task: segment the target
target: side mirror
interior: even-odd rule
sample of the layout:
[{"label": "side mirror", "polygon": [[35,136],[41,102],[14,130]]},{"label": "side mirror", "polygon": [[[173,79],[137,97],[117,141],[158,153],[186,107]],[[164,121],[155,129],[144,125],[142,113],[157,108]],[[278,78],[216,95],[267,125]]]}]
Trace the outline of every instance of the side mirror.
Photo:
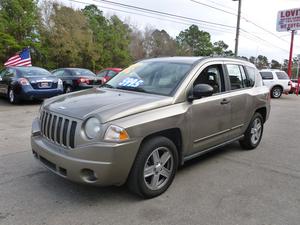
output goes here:
[{"label": "side mirror", "polygon": [[189,97],[190,100],[199,99],[203,97],[207,97],[212,95],[214,91],[213,87],[207,84],[198,84],[194,86],[192,90],[192,96]]}]

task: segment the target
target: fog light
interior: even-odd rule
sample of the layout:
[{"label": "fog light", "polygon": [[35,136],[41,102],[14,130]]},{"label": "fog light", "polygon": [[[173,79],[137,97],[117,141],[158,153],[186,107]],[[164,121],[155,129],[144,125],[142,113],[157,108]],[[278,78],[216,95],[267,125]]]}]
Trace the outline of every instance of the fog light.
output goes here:
[{"label": "fog light", "polygon": [[93,182],[97,181],[97,177],[94,171],[90,169],[82,169],[81,171],[81,175],[82,179],[86,182]]}]

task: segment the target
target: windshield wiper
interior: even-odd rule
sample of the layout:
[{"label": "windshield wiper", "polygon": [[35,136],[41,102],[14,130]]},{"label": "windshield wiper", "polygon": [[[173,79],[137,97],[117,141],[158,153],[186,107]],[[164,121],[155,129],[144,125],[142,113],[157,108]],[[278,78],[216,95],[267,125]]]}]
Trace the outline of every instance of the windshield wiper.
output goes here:
[{"label": "windshield wiper", "polygon": [[120,86],[122,87],[117,87],[117,89],[127,90],[139,92],[146,92],[145,89],[144,89],[140,87],[136,87],[124,86]]},{"label": "windshield wiper", "polygon": [[99,86],[101,87],[105,87],[114,89],[115,87],[109,84],[105,83]]}]

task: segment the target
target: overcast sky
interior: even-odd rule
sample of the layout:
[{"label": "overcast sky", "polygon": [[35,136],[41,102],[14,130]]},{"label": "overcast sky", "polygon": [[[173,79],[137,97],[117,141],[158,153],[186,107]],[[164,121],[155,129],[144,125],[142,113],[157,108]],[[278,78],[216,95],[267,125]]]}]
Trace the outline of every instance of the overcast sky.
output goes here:
[{"label": "overcast sky", "polygon": [[[300,0],[242,0],[242,17],[246,19],[241,19],[241,32],[239,50],[239,55],[248,57],[252,56],[263,55],[267,56],[269,60],[275,59],[281,62],[289,57],[290,36],[290,32],[277,32],[276,27],[277,11],[282,10],[296,8],[300,8]],[[234,27],[236,26],[236,16],[201,5],[189,0],[111,0],[111,1],[164,12],[216,23]],[[128,21],[141,29],[150,26],[154,28],[166,30],[171,36],[176,37],[180,31],[189,27],[193,23],[184,20],[167,18],[156,15],[147,14],[148,17],[134,14],[134,13],[145,14],[140,12],[108,4],[100,0],[77,0],[80,2],[95,4],[104,12],[104,15],[109,15],[116,14],[122,19]],[[226,27],[215,26],[199,23],[199,28],[210,33],[212,41],[222,40],[229,45],[229,48],[234,52],[235,29]],[[194,0],[196,1],[222,9],[228,12],[237,13],[238,2],[230,0]],[[295,38],[293,57],[300,53],[300,30]],[[71,0],[60,0],[66,5],[76,8],[83,8],[85,4],[75,2]],[[264,28],[274,34],[273,35],[259,28],[259,26]],[[282,39],[280,39],[274,36],[278,36]],[[252,24],[255,23],[258,27]]]}]

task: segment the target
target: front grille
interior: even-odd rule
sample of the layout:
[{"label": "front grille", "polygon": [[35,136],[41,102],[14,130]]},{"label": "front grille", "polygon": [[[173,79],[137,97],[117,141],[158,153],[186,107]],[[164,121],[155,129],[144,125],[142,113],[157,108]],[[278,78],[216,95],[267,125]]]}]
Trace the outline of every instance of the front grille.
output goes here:
[{"label": "front grille", "polygon": [[77,125],[77,121],[74,120],[70,118],[63,116],[54,114],[49,112],[43,111],[41,114],[41,131],[44,136],[50,140],[62,146],[64,146],[70,148],[74,148],[75,146],[75,136]]}]

